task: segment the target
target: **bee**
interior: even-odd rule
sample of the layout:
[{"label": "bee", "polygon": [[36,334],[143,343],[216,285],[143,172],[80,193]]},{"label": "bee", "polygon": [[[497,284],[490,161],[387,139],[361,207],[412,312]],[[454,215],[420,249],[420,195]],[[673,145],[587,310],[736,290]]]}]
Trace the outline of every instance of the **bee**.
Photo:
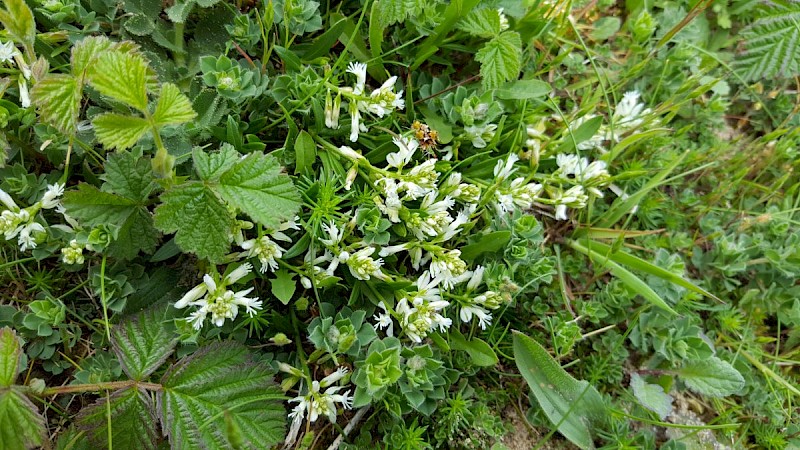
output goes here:
[{"label": "bee", "polygon": [[434,157],[436,156],[435,151],[438,144],[438,132],[432,129],[427,125],[415,120],[412,125],[412,129],[414,132],[414,136],[420,144],[420,148],[428,155]]}]

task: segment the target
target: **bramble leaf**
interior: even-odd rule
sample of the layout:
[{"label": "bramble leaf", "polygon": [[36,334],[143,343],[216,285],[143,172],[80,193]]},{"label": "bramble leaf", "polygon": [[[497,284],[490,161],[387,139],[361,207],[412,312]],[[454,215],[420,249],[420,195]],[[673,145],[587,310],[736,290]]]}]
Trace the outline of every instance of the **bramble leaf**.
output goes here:
[{"label": "bramble leaf", "polygon": [[100,93],[137,109],[142,112],[146,112],[147,104],[147,95],[146,86],[148,74],[148,63],[139,53],[121,51],[107,51],[101,54],[89,69],[91,73],[90,82]]},{"label": "bramble leaf", "polygon": [[167,431],[172,448],[190,449],[231,448],[231,430],[236,430],[236,438],[242,442],[242,447],[268,448],[284,439],[285,412],[281,404],[283,395],[273,382],[272,374],[267,365],[256,362],[247,348],[239,343],[228,342],[209,345],[183,359],[169,369],[162,379],[163,389],[158,392],[158,407],[162,428]]},{"label": "bramble leaf", "polygon": [[660,385],[647,383],[643,378],[636,373],[632,373],[630,385],[634,395],[645,408],[656,413],[662,421],[672,412],[672,396],[664,392],[664,389]]},{"label": "bramble leaf", "polygon": [[7,449],[40,448],[44,440],[46,430],[44,418],[39,414],[35,405],[23,394],[13,387],[8,388],[0,388],[0,448]]},{"label": "bramble leaf", "polygon": [[149,130],[149,124],[144,118],[113,113],[104,113],[94,118],[92,122],[97,139],[108,149],[124,150],[136,144],[141,137]]},{"label": "bramble leaf", "polygon": [[160,95],[153,118],[154,123],[159,126],[164,125],[171,125],[184,123],[190,121],[198,115],[193,109],[190,100],[180,90],[177,86],[171,83],[163,83]]},{"label": "bramble leaf", "polygon": [[167,326],[170,322],[163,315],[163,310],[151,309],[138,314],[134,318],[121,322],[112,329],[111,343],[125,373],[131,378],[138,381],[144,380],[158,368],[172,353],[177,342],[177,335]]},{"label": "bramble leaf", "polygon": [[691,390],[701,394],[713,397],[723,397],[739,393],[746,383],[741,374],[729,363],[717,357],[714,356],[700,360],[690,361],[683,365],[676,373]]},{"label": "bramble leaf", "polygon": [[183,250],[192,252],[211,261],[220,261],[229,249],[232,237],[233,218],[228,210],[209,187],[199,182],[190,182],[179,185],[161,195],[162,204],[155,209],[155,226],[165,233],[177,232],[175,238],[176,242]]},{"label": "bramble leaf", "polygon": [[[81,410],[77,419],[78,426],[87,432],[90,441],[98,448],[107,448],[109,438],[116,448],[145,449],[155,449],[158,436],[152,398],[150,393],[138,387],[129,387],[115,392],[108,397],[101,397],[93,404]],[[109,408],[111,412],[111,437],[108,436],[108,420],[107,416]]]},{"label": "bramble leaf", "polygon": [[101,191],[92,185],[80,183],[77,190],[65,192],[63,203],[68,214],[84,222],[90,226],[95,226],[101,224],[122,224],[128,217],[137,205],[136,201],[107,192]]},{"label": "bramble leaf", "polygon": [[788,78],[800,74],[800,48],[797,44],[800,39],[800,5],[797,1],[781,0],[775,0],[759,5],[756,10],[756,20],[742,32],[746,50],[742,54],[737,56],[733,65],[745,80],[756,81],[769,78],[780,77]]},{"label": "bramble leaf", "polygon": [[32,49],[35,41],[36,33],[35,23],[33,13],[24,0],[3,0],[4,9],[0,9],[0,21],[13,41],[20,43]]},{"label": "bramble leaf", "polygon": [[405,0],[381,0],[376,3],[378,21],[383,29],[390,25],[404,21],[408,12]]},{"label": "bramble leaf", "polygon": [[81,79],[86,78],[86,72],[94,63],[99,56],[105,53],[115,45],[106,36],[89,36],[76,43],[72,49],[71,60],[71,70],[74,77]]},{"label": "bramble leaf", "polygon": [[501,33],[501,25],[500,14],[496,9],[490,8],[477,9],[472,11],[458,23],[457,28],[472,35],[486,38],[495,36]]},{"label": "bramble leaf", "polygon": [[211,180],[218,180],[220,176],[231,168],[239,159],[241,155],[235,150],[233,146],[227,143],[223,143],[220,148],[219,152],[208,153],[196,148],[193,154],[193,162],[195,170],[201,179],[208,181]]},{"label": "bramble leaf", "polygon": [[141,204],[147,201],[150,195],[158,186],[153,175],[151,165],[148,160],[143,158],[140,152],[118,152],[109,155],[105,167],[105,174],[100,177],[105,181],[104,188],[118,195],[137,201]]},{"label": "bramble leaf", "polygon": [[521,68],[521,51],[522,44],[520,35],[516,32],[512,31],[505,31],[495,37],[484,45],[475,55],[475,59],[481,63],[480,72],[483,79],[482,84],[485,89],[490,89],[498,87],[504,82],[517,78]]},{"label": "bramble leaf", "polygon": [[76,132],[80,107],[81,93],[76,79],[70,75],[60,74],[48,74],[35,84],[31,92],[32,103],[39,108],[41,119],[66,134],[72,134]]},{"label": "bramble leaf", "polygon": [[22,352],[21,346],[18,338],[14,330],[5,326],[0,331],[0,388],[4,388],[13,385],[20,371],[20,360]]}]

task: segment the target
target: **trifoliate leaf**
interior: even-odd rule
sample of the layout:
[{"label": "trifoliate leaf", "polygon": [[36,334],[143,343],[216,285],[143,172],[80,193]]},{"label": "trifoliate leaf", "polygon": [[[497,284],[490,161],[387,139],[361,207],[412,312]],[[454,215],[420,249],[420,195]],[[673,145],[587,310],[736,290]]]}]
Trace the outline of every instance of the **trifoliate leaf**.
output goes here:
[{"label": "trifoliate leaf", "polygon": [[13,385],[20,371],[20,360],[22,351],[20,343],[15,331],[9,327],[0,328],[0,388],[4,388]]},{"label": "trifoliate leaf", "polygon": [[104,190],[110,191],[121,196],[138,201],[142,206],[147,201],[150,195],[158,186],[153,174],[151,165],[148,159],[142,158],[141,152],[118,152],[109,155],[105,166],[105,174],[100,177],[105,181]]},{"label": "trifoliate leaf", "polygon": [[145,113],[147,106],[147,97],[146,84],[149,71],[147,61],[138,53],[117,50],[115,51],[106,51],[100,55],[89,69],[91,73],[91,83],[100,93],[139,110]]},{"label": "trifoliate leaf", "polygon": [[106,36],[91,36],[83,39],[75,44],[72,50],[71,59],[71,68],[73,76],[79,79],[85,79],[87,71],[94,63],[99,56],[106,53],[114,45]]},{"label": "trifoliate leaf", "polygon": [[201,179],[208,181],[216,180],[237,163],[241,155],[236,151],[232,145],[225,143],[220,148],[219,152],[208,153],[198,148],[193,153],[193,162],[195,170]]},{"label": "trifoliate leaf", "polygon": [[181,360],[167,371],[162,380],[163,389],[158,392],[158,407],[162,428],[167,432],[172,448],[190,449],[231,448],[231,430],[236,429],[236,438],[244,443],[243,447],[268,448],[284,439],[285,412],[281,403],[283,397],[280,390],[273,382],[272,374],[267,365],[255,362],[247,347],[237,343],[227,342],[208,346]]},{"label": "trifoliate leaf", "polygon": [[193,120],[197,115],[193,109],[190,100],[182,93],[178,87],[171,83],[164,83],[161,88],[161,92],[155,112],[153,115],[153,121],[158,125],[171,125],[184,123]]},{"label": "trifoliate leaf", "polygon": [[144,118],[113,113],[104,113],[94,118],[92,122],[97,139],[101,142],[106,149],[114,149],[123,150],[135,145],[138,141],[149,129],[149,124]]},{"label": "trifoliate leaf", "polygon": [[151,309],[137,314],[134,318],[123,321],[112,329],[111,336],[112,347],[120,362],[123,370],[132,379],[139,381],[144,380],[158,368],[172,353],[177,342],[177,336],[169,326],[169,320],[164,317],[163,310]]},{"label": "trifoliate leaf", "polygon": [[289,272],[285,269],[282,269],[275,272],[275,278],[270,280],[271,282],[271,291],[273,295],[285,305],[289,303],[296,290],[297,284],[294,279],[294,274]]},{"label": "trifoliate leaf", "polygon": [[485,8],[473,10],[457,24],[457,28],[472,35],[488,38],[496,36],[502,31],[500,14],[496,9],[490,8]]},{"label": "trifoliate leaf", "polygon": [[33,13],[24,0],[3,0],[4,9],[0,9],[0,21],[13,41],[24,45],[33,48],[36,35],[36,31]]},{"label": "trifoliate leaf", "polygon": [[230,204],[238,208],[260,224],[270,227],[277,227],[280,223],[294,216],[300,206],[300,196],[298,191],[287,174],[281,172],[280,165],[275,157],[259,153],[251,153],[239,161],[221,176],[215,190]]},{"label": "trifoliate leaf", "polygon": [[48,74],[35,84],[31,92],[32,103],[39,108],[41,119],[66,134],[72,134],[76,132],[80,107],[81,93],[76,79],[70,75],[58,74]]},{"label": "trifoliate leaf", "polygon": [[522,45],[520,36],[517,32],[511,31],[505,31],[495,37],[484,45],[475,55],[475,59],[481,63],[480,73],[483,79],[482,84],[485,89],[491,89],[500,86],[502,83],[518,77],[521,67],[521,49]]},{"label": "trifoliate leaf", "polygon": [[41,448],[46,432],[44,418],[39,414],[36,406],[23,394],[14,387],[0,389],[0,448],[9,449]]},{"label": "trifoliate leaf", "polygon": [[598,391],[586,381],[573,378],[558,363],[538,342],[516,331],[513,337],[513,348],[516,365],[531,389],[544,413],[554,425],[558,424],[558,430],[573,443],[583,449],[594,449],[593,436],[595,425],[607,414],[604,402]]},{"label": "trifoliate leaf", "polygon": [[647,383],[642,377],[635,373],[631,375],[630,386],[634,395],[645,408],[656,413],[662,421],[672,412],[672,402],[673,398],[668,394],[664,392],[664,390],[660,385]]},{"label": "trifoliate leaf", "polygon": [[138,449],[155,449],[158,436],[152,398],[150,393],[138,387],[129,387],[115,392],[108,397],[101,397],[93,404],[83,409],[79,414],[77,420],[78,426],[87,432],[89,438],[96,448],[107,448],[109,443],[107,414],[110,406],[111,416],[111,434],[110,438],[115,448]]},{"label": "trifoliate leaf", "polygon": [[739,393],[746,383],[741,374],[729,363],[714,356],[711,357],[698,360],[689,361],[680,368],[677,373],[688,387],[695,392],[712,397],[723,397]]},{"label": "trifoliate leaf", "polygon": [[233,218],[228,210],[209,187],[200,182],[189,182],[177,186],[161,195],[162,204],[155,209],[155,226],[165,233],[177,232],[175,238],[176,242],[183,250],[195,253],[202,258],[206,258],[214,262],[221,261],[229,249],[232,237]]}]

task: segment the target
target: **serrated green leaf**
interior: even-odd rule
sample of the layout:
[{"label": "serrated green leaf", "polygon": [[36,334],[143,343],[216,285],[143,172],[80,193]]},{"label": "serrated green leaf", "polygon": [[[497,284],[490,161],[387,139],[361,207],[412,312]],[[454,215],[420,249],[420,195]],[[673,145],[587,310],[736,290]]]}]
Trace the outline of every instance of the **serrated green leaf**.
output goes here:
[{"label": "serrated green leaf", "polygon": [[521,67],[521,49],[522,45],[520,36],[517,32],[511,31],[505,31],[486,43],[475,55],[475,59],[481,63],[480,72],[482,79],[482,84],[485,89],[492,89],[498,87],[504,82],[509,81],[518,77]]},{"label": "serrated green leaf", "polygon": [[175,238],[176,242],[183,250],[195,253],[200,257],[208,259],[213,262],[221,261],[230,248],[232,237],[233,218],[228,210],[216,196],[210,188],[199,182],[189,182],[177,186],[161,195],[162,204],[156,207],[154,221],[157,228],[166,233],[177,232]]},{"label": "serrated green leaf", "polygon": [[280,165],[275,157],[259,153],[251,153],[238,161],[219,178],[219,184],[214,188],[225,201],[241,210],[257,222],[268,227],[277,227],[281,222],[293,217],[300,207],[300,194],[287,174],[282,173]]},{"label": "serrated green leaf", "polygon": [[123,150],[131,147],[136,144],[141,137],[149,130],[149,125],[146,119],[139,117],[129,116],[113,113],[104,113],[94,118],[92,122],[95,132],[96,137],[106,149],[114,149]]},{"label": "serrated green leaf", "polygon": [[0,388],[0,448],[7,449],[27,449],[40,448],[44,441],[46,432],[44,419],[38,411],[36,406],[22,393],[12,387],[10,388]]},{"label": "serrated green leaf", "polygon": [[223,174],[234,166],[241,156],[234,148],[231,144],[223,143],[220,147],[220,151],[208,153],[197,147],[193,153],[193,162],[195,170],[202,180],[209,181],[218,180]]},{"label": "serrated green leaf", "polygon": [[792,77],[800,73],[800,47],[797,43],[800,39],[800,2],[784,0],[774,0],[762,4],[755,11],[757,19],[742,32],[746,50],[735,58],[734,67],[744,79],[754,81],[775,77]]},{"label": "serrated green leaf", "polygon": [[294,279],[294,274],[289,272],[285,269],[281,269],[275,272],[275,278],[270,280],[271,284],[271,291],[273,295],[285,305],[289,303],[296,290],[297,284]]},{"label": "serrated green leaf", "polygon": [[595,424],[601,421],[606,413],[606,407],[598,391],[586,381],[573,378],[547,352],[538,342],[514,330],[513,341],[513,349],[515,362],[521,374],[531,389],[544,413],[565,437],[582,449],[594,449],[593,437]]},{"label": "serrated green leaf", "polygon": [[112,347],[119,360],[123,370],[132,379],[139,381],[144,380],[157,369],[172,353],[177,342],[177,336],[167,324],[171,323],[164,317],[163,310],[152,309],[141,312],[131,319],[124,320],[113,328],[111,332],[111,339]]},{"label": "serrated green leaf", "polygon": [[71,60],[71,69],[73,76],[79,79],[84,79],[88,68],[93,65],[96,59],[101,55],[107,52],[114,45],[106,36],[89,36],[76,43],[72,49]]},{"label": "serrated green leaf", "polygon": [[195,0],[187,0],[183,1],[176,1],[174,5],[166,9],[169,20],[175,23],[183,23],[185,22],[195,3]]},{"label": "serrated green leaf", "polygon": [[500,14],[495,8],[483,8],[472,11],[458,23],[457,28],[472,35],[486,38],[493,37],[501,33],[501,25]]},{"label": "serrated green leaf", "polygon": [[35,41],[36,33],[35,23],[33,13],[24,0],[3,0],[4,9],[0,9],[0,21],[13,41],[22,44],[31,49],[32,49]]},{"label": "serrated green leaf", "polygon": [[245,447],[268,448],[284,439],[285,412],[281,404],[283,397],[280,390],[273,382],[272,374],[267,365],[255,362],[247,347],[237,343],[227,342],[210,345],[181,360],[166,373],[162,380],[163,389],[158,394],[158,407],[162,428],[167,431],[172,448],[190,449],[231,448],[228,420],[238,431],[237,437],[245,443]]},{"label": "serrated green leaf", "polygon": [[78,189],[66,192],[63,199],[63,203],[68,214],[84,222],[90,226],[94,226],[102,224],[113,224],[122,225],[137,205],[136,201],[107,192],[103,192],[91,185],[83,183],[78,185]]},{"label": "serrated green leaf", "polygon": [[142,112],[146,112],[148,100],[146,86],[149,69],[145,58],[137,53],[118,51],[106,51],[100,55],[89,69],[91,73],[90,79],[91,85],[102,94],[135,108]]},{"label": "serrated green leaf", "polygon": [[151,165],[148,159],[142,158],[141,153],[118,152],[109,155],[105,165],[105,174],[100,177],[104,180],[104,189],[124,197],[137,201],[140,205],[144,205],[150,195],[158,186],[152,171]]},{"label": "serrated green leaf", "polygon": [[659,385],[647,383],[644,379],[634,372],[631,376],[630,385],[634,395],[645,408],[656,413],[662,421],[672,412],[672,398],[669,394],[665,393],[663,388]]},{"label": "serrated green leaf", "polygon": [[70,75],[60,74],[48,74],[35,84],[31,92],[32,103],[38,107],[41,119],[66,134],[72,134],[76,132],[80,107],[81,93],[76,79]]},{"label": "serrated green leaf", "polygon": [[[78,415],[77,423],[80,428],[86,431],[89,439],[97,448],[106,448],[110,438],[115,448],[134,449],[155,449],[158,437],[156,426],[157,420],[154,413],[154,406],[150,393],[138,387],[129,387],[115,392],[108,397],[101,397],[93,404],[83,409]],[[108,430],[108,420],[107,416],[109,407],[111,412],[111,434],[109,439]]]},{"label": "serrated green leaf", "polygon": [[9,327],[0,328],[0,388],[8,387],[13,385],[20,371],[20,360],[22,351],[20,343],[15,331]]},{"label": "serrated green leaf", "polygon": [[701,394],[713,397],[723,397],[739,393],[745,385],[745,381],[741,374],[729,363],[714,356],[700,360],[695,360],[685,363],[677,372],[678,375],[689,388],[694,391]]},{"label": "serrated green leaf", "polygon": [[193,109],[190,101],[180,90],[177,86],[171,83],[164,83],[161,88],[161,92],[155,112],[153,115],[153,121],[158,125],[171,125],[184,123],[190,121],[198,115]]},{"label": "serrated green leaf", "polygon": [[376,2],[376,14],[381,28],[385,28],[393,24],[403,22],[405,19],[409,9],[406,7],[405,0],[381,0]]},{"label": "serrated green leaf", "polygon": [[160,234],[154,226],[152,215],[145,209],[137,206],[119,227],[115,241],[110,244],[108,248],[108,252],[109,256],[119,259],[128,260],[135,258],[139,252],[150,254],[155,250],[158,243]]}]

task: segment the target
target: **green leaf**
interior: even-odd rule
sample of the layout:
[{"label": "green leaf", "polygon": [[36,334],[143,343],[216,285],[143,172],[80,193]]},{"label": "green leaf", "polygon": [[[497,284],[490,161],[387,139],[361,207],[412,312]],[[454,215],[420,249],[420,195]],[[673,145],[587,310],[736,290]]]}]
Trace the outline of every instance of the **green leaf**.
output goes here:
[{"label": "green leaf", "polygon": [[662,421],[672,412],[672,397],[664,392],[664,389],[660,385],[647,383],[644,379],[634,372],[631,376],[630,385],[634,395],[645,408],[656,413]]},{"label": "green leaf", "polygon": [[217,181],[223,174],[234,166],[241,156],[234,148],[231,144],[223,143],[220,148],[220,152],[207,153],[198,148],[193,151],[193,162],[195,170],[202,180],[209,181]]},{"label": "green leaf", "polygon": [[225,205],[221,202],[210,188],[199,182],[189,182],[174,187],[161,195],[162,204],[155,209],[154,225],[163,232],[168,233],[176,232],[175,241],[181,249],[194,253],[213,262],[221,261],[229,250],[232,239],[233,218]]},{"label": "green leaf", "polygon": [[103,54],[109,51],[114,45],[106,36],[89,36],[76,43],[72,49],[71,60],[71,69],[73,76],[82,81],[86,77],[88,68],[92,67],[98,57]]},{"label": "green leaf", "polygon": [[567,373],[547,352],[542,346],[532,339],[514,330],[513,341],[513,348],[516,365],[529,386],[546,416],[557,427],[559,432],[574,444],[583,449],[594,449],[593,438],[595,426],[607,414],[605,405],[602,398],[596,389],[584,380],[577,380]]},{"label": "green leaf", "polygon": [[381,0],[375,2],[376,14],[381,28],[385,28],[393,24],[403,22],[407,15],[408,11],[405,0]]},{"label": "green leaf", "polygon": [[93,87],[102,94],[135,108],[144,113],[147,109],[147,95],[146,86],[149,69],[145,58],[137,53],[116,50],[103,52],[96,60],[93,65],[88,68],[91,72],[90,80]]},{"label": "green leaf", "polygon": [[790,78],[800,73],[800,48],[797,44],[800,39],[800,3],[788,0],[774,0],[760,5],[755,10],[756,20],[749,26],[742,31],[745,50],[742,54],[736,56],[733,65],[743,79],[753,81],[758,81],[775,77]]},{"label": "green leaf", "polygon": [[283,440],[286,415],[281,403],[284,397],[274,383],[269,366],[255,361],[248,349],[243,345],[231,342],[208,345],[180,361],[168,370],[162,380],[163,389],[158,392],[158,405],[162,427],[168,434],[172,448],[188,449],[231,448],[229,429],[235,426],[237,438],[244,442],[243,447],[267,448]]},{"label": "green leaf", "polygon": [[22,352],[22,348],[14,330],[8,327],[0,328],[0,388],[4,388],[13,385],[20,371],[20,360]]},{"label": "green leaf", "polygon": [[571,152],[575,150],[577,145],[592,138],[599,129],[603,121],[603,116],[597,116],[585,121],[573,131],[570,127],[567,133],[564,137],[564,140],[558,148],[556,152]]},{"label": "green leaf", "polygon": [[143,207],[152,193],[158,186],[152,171],[151,165],[148,159],[142,157],[140,152],[118,152],[109,155],[105,165],[105,174],[100,177],[105,181],[103,188],[119,195],[136,201]]},{"label": "green leaf", "polygon": [[311,167],[316,159],[316,145],[310,134],[305,131],[301,131],[296,139],[294,147],[296,157],[295,174],[310,173]]},{"label": "green leaf", "polygon": [[497,251],[506,247],[511,238],[512,234],[510,231],[502,230],[481,235],[478,241],[474,243],[466,245],[461,248],[461,258],[467,261],[471,261],[484,253],[488,253]]},{"label": "green leaf", "polygon": [[282,222],[294,216],[300,206],[300,196],[298,191],[287,174],[282,173],[280,165],[274,156],[261,153],[251,153],[238,161],[219,178],[219,184],[214,188],[225,201],[241,210],[257,222],[268,227],[275,228]]},{"label": "green leaf", "polygon": [[103,192],[91,185],[82,182],[76,190],[66,192],[62,201],[68,214],[82,221],[90,226],[94,226],[102,224],[111,224],[120,225],[125,221],[137,205],[136,201],[107,192]]},{"label": "green leaf", "polygon": [[604,41],[610,38],[619,31],[621,24],[620,18],[607,16],[599,19],[592,24],[594,28],[590,34],[591,39],[598,41]]},{"label": "green leaf", "polygon": [[35,84],[31,92],[32,103],[39,108],[41,119],[66,134],[74,134],[77,129],[77,125],[80,108],[81,93],[76,79],[70,75],[60,74],[48,74]]},{"label": "green leaf", "polygon": [[152,33],[155,29],[155,24],[153,20],[142,14],[132,14],[124,23],[123,25],[127,31],[136,36],[146,36]]},{"label": "green leaf", "polygon": [[540,80],[518,80],[510,82],[504,84],[496,90],[495,94],[499,99],[512,100],[521,100],[537,98],[545,96],[550,93],[552,89],[548,83]]},{"label": "green leaf", "polygon": [[275,272],[276,278],[270,280],[271,284],[271,293],[285,305],[289,303],[296,290],[297,285],[293,278],[294,278],[294,273],[290,273],[285,269],[281,269]]},{"label": "green leaf", "polygon": [[450,345],[453,349],[467,352],[474,364],[481,367],[490,367],[495,365],[500,361],[492,348],[484,341],[478,338],[474,338],[467,340],[457,329],[453,328],[450,331]]},{"label": "green leaf", "polygon": [[171,83],[163,83],[160,95],[153,118],[154,123],[158,126],[179,124],[191,121],[198,115],[193,109],[190,100],[180,90],[177,86]]},{"label": "green leaf", "polygon": [[480,72],[484,89],[492,89],[498,87],[504,82],[517,78],[521,69],[521,60],[522,44],[520,36],[517,32],[511,31],[505,31],[495,37],[484,45],[475,55],[475,59],[481,63]]},{"label": "green leaf", "polygon": [[149,130],[149,123],[144,118],[113,113],[104,113],[94,118],[92,122],[95,132],[96,137],[106,149],[112,149],[123,150],[131,147],[136,144],[141,137]]},{"label": "green leaf", "polygon": [[[110,440],[115,448],[136,449],[155,449],[158,438],[158,432],[156,428],[157,420],[154,413],[154,406],[150,393],[140,387],[129,387],[115,392],[108,397],[101,397],[93,404],[81,410],[77,418],[77,423],[80,428],[86,431],[89,439],[96,448],[107,448]],[[110,437],[108,431],[109,420],[107,416],[110,407],[111,432]]]},{"label": "green leaf", "polygon": [[494,37],[501,33],[501,25],[500,14],[495,8],[482,8],[471,12],[457,24],[457,28],[472,35],[487,38]]},{"label": "green leaf", "polygon": [[0,9],[0,21],[11,39],[16,42],[22,44],[32,50],[35,41],[36,33],[36,27],[32,11],[28,6],[24,0],[3,0],[4,9]]},{"label": "green leaf", "polygon": [[154,226],[152,215],[144,208],[139,207],[134,209],[124,222],[119,227],[115,241],[108,248],[109,256],[120,259],[129,260],[135,258],[139,252],[150,254],[155,250],[158,243],[160,235]]},{"label": "green leaf", "polygon": [[158,368],[172,353],[177,342],[177,336],[169,326],[169,319],[165,318],[162,310],[151,309],[139,313],[133,318],[121,322],[112,329],[111,339],[112,347],[120,362],[123,370],[132,379],[139,381],[144,380]]},{"label": "green leaf", "polygon": [[39,414],[36,406],[22,393],[12,386],[11,388],[0,388],[0,448],[7,449],[41,448],[46,436],[45,419]]},{"label": "green leaf", "polygon": [[745,387],[745,381],[741,374],[729,363],[714,356],[700,360],[695,360],[685,363],[677,372],[683,381],[691,390],[701,394],[713,397],[723,397],[739,393]]}]

